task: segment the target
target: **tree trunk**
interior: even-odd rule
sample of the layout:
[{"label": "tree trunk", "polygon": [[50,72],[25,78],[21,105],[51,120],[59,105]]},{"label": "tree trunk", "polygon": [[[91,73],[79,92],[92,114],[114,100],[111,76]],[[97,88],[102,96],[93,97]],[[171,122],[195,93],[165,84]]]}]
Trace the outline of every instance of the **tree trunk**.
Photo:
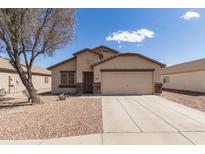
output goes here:
[{"label": "tree trunk", "polygon": [[26,74],[22,68],[21,66],[16,66],[18,67],[17,70],[18,73],[22,82],[24,85],[29,95],[33,105],[33,103],[39,103],[40,101],[40,100],[33,85],[32,81],[32,77],[30,69],[28,70],[26,71],[28,71],[27,74],[29,75],[26,75]]},{"label": "tree trunk", "polygon": [[29,85],[29,88],[27,90],[30,96],[30,98],[32,102],[32,104],[35,103],[39,103],[40,101],[40,100],[35,89],[33,85],[32,78],[32,74],[31,69],[29,66],[27,69],[27,77]]},{"label": "tree trunk", "polygon": [[26,88],[29,94],[30,98],[32,102],[32,104],[35,103],[39,103],[40,101],[40,100],[36,92],[34,87],[33,86],[32,84],[31,86],[28,87],[30,88]]}]

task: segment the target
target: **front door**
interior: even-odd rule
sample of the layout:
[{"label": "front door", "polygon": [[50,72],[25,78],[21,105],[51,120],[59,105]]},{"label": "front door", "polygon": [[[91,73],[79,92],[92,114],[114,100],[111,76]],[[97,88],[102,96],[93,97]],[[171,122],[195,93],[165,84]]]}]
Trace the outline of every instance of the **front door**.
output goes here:
[{"label": "front door", "polygon": [[93,93],[93,72],[84,72],[84,93]]}]

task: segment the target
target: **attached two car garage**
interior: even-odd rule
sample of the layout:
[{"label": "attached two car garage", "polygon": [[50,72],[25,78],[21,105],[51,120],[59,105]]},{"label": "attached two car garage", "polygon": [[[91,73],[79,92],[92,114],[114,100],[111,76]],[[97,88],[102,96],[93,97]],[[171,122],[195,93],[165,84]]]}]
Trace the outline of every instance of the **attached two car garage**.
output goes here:
[{"label": "attached two car garage", "polygon": [[156,61],[146,57],[139,54],[131,53],[128,53],[124,54],[120,54],[107,60],[101,62],[97,64],[93,65],[94,73],[94,83],[100,83],[100,94],[105,95],[138,95],[153,94],[157,93],[156,89],[156,85],[161,83],[160,82],[160,71],[163,66],[164,68],[164,65]]},{"label": "attached two car garage", "polygon": [[101,71],[101,94],[106,95],[125,95],[144,94],[153,94],[153,71],[146,71],[130,70],[114,71],[110,70],[112,71]]}]

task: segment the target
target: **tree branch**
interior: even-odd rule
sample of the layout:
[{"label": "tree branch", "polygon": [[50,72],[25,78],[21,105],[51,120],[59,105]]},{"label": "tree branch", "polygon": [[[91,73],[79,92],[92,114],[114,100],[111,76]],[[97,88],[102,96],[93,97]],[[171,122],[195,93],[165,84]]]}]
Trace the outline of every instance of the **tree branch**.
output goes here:
[{"label": "tree branch", "polygon": [[46,23],[48,17],[52,10],[53,9],[47,9],[44,17],[42,25],[41,25],[37,31],[37,35],[36,33],[34,44],[31,51],[32,53],[32,54],[29,66],[32,66],[34,55],[35,57],[35,50],[37,46],[41,32],[43,29]]}]

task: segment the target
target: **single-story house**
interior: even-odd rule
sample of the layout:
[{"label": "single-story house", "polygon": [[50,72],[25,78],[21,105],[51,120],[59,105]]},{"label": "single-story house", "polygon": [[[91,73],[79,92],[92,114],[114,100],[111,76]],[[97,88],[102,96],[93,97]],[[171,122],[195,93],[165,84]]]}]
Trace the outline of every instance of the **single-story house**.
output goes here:
[{"label": "single-story house", "polygon": [[105,46],[99,46],[93,49],[87,48],[74,53],[73,52],[73,57],[52,66],[48,68],[52,73],[52,93],[56,94],[59,93],[72,93],[83,94],[90,93],[96,95],[115,95],[148,94],[152,94],[159,93],[161,84],[160,81],[160,71],[165,65],[157,61],[137,53],[121,53],[120,52]]},{"label": "single-story house", "polygon": [[163,88],[169,90],[181,91],[200,92],[205,93],[205,58],[197,60],[196,60],[175,65],[166,67],[162,69],[161,74],[161,80],[163,83]]},{"label": "single-story house", "polygon": [[[23,92],[21,91],[25,90],[25,87],[21,81],[21,80],[15,69],[14,69],[9,60],[5,58],[0,56],[0,89],[4,89],[3,88],[6,90],[7,94],[14,93]],[[40,93],[43,92],[47,92],[51,90],[51,72],[48,70],[44,68],[36,67],[36,66],[32,68],[32,78],[35,89]],[[25,66],[22,65],[24,69],[25,69]]]}]

